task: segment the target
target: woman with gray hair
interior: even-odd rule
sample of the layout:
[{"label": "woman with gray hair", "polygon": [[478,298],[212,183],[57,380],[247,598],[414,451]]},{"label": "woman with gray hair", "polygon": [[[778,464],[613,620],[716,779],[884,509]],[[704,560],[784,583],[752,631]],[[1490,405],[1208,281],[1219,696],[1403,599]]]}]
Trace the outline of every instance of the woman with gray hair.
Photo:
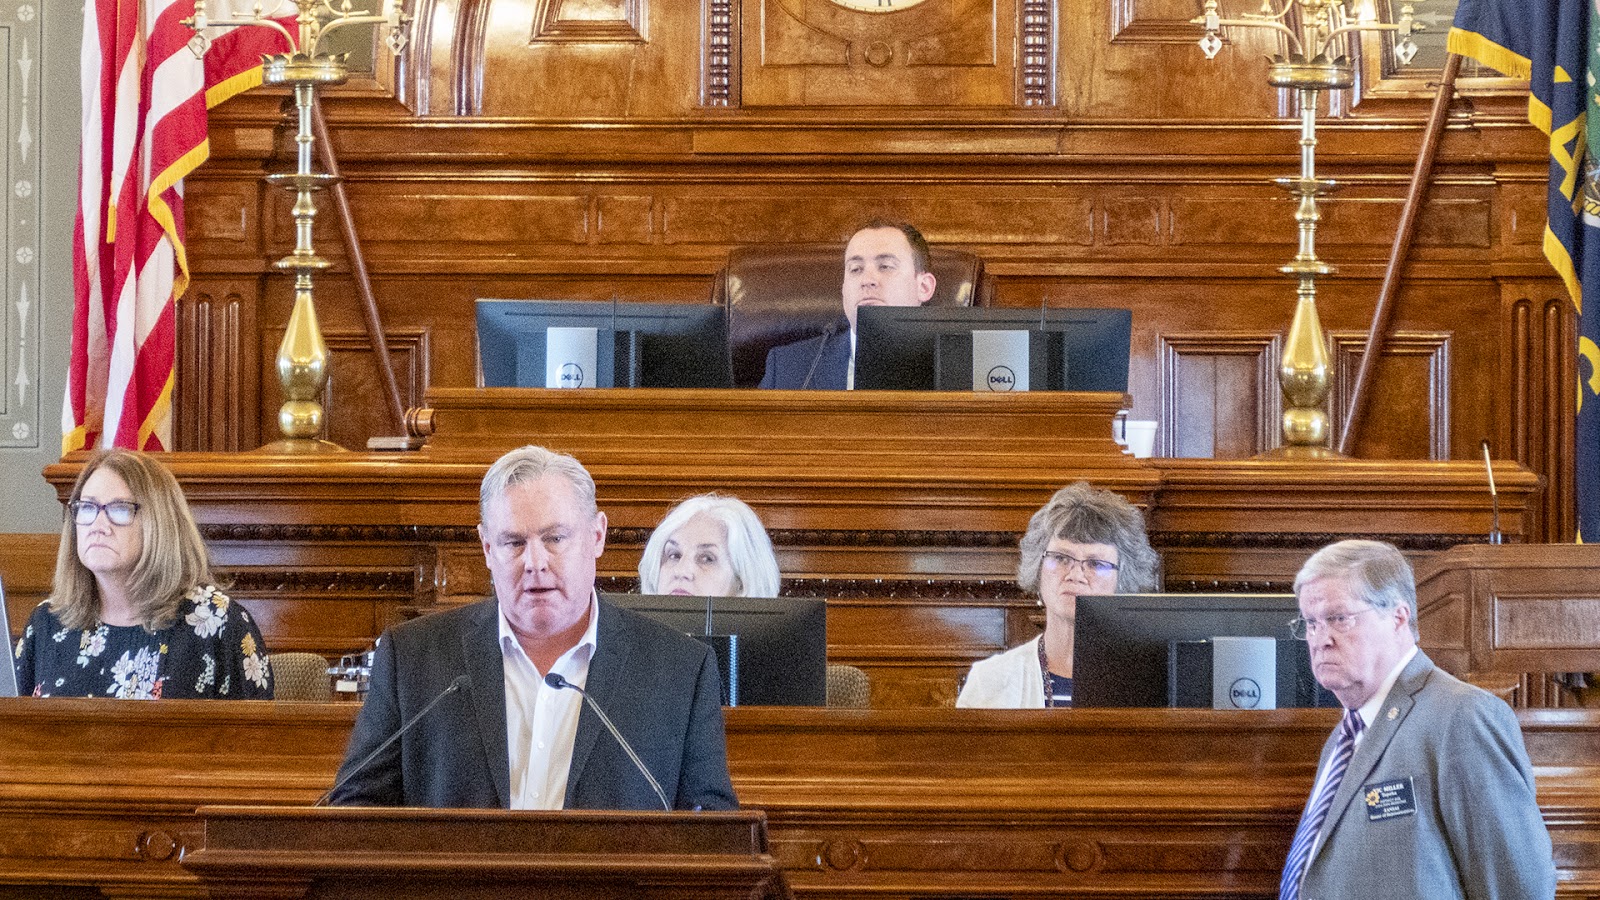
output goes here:
[{"label": "woman with gray hair", "polygon": [[1058,491],[1030,520],[1028,529],[1021,541],[1017,582],[1024,590],[1037,594],[1046,614],[1042,636],[973,665],[957,700],[957,707],[1023,708],[1070,707],[1076,604],[1078,596],[1144,592],[1155,588],[1158,557],[1147,540],[1142,513],[1120,496],[1080,481]]},{"label": "woman with gray hair", "polygon": [[640,590],[644,595],[661,593],[700,596],[778,597],[780,577],[772,543],[756,513],[740,499],[712,492],[688,498],[669,511],[648,540],[639,565]]}]

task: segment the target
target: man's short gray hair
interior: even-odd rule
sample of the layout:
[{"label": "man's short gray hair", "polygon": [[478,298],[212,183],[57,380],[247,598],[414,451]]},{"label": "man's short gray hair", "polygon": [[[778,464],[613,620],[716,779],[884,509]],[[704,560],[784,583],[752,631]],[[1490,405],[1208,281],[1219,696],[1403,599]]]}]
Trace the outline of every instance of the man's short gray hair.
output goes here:
[{"label": "man's short gray hair", "polygon": [[1408,609],[1410,626],[1413,637],[1419,636],[1414,572],[1409,563],[1395,546],[1386,542],[1370,540],[1345,540],[1326,546],[1311,556],[1302,566],[1294,581],[1294,590],[1297,598],[1305,584],[1318,579],[1336,579],[1344,582],[1350,589],[1354,598],[1381,611],[1391,611],[1402,605]]},{"label": "man's short gray hair", "polygon": [[576,458],[534,445],[527,445],[508,452],[491,465],[483,478],[480,489],[480,521],[486,519],[488,505],[493,500],[502,496],[512,487],[518,484],[535,481],[547,474],[553,474],[563,478],[571,484],[581,505],[590,516],[597,514],[596,487],[592,476]]}]

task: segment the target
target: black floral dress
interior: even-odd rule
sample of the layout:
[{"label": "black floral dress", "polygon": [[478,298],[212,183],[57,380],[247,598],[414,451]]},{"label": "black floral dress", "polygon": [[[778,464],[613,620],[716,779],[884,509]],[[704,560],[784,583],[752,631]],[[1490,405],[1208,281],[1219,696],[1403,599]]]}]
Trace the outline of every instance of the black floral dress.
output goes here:
[{"label": "black floral dress", "polygon": [[69,629],[58,620],[47,601],[36,607],[16,648],[18,692],[40,697],[59,697],[272,699],[272,678],[260,632],[247,610],[210,584],[193,588],[180,604],[175,624],[155,634],[138,625],[118,626],[102,624],[87,630]]}]

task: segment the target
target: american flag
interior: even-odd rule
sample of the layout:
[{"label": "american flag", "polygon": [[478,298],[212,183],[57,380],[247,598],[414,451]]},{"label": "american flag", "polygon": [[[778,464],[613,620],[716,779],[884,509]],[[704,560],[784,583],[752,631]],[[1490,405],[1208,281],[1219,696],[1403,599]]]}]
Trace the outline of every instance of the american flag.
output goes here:
[{"label": "american flag", "polygon": [[63,452],[102,445],[154,450],[172,447],[172,401],[175,383],[175,305],[189,283],[183,212],[183,178],[208,158],[207,110],[261,82],[261,54],[286,51],[284,35],[269,27],[213,27],[205,30],[211,46],[202,61],[187,46],[195,33],[181,21],[193,15],[194,0],[86,0],[81,70],[83,103],[80,199],[74,239],[75,311],[70,369],[63,411]]}]

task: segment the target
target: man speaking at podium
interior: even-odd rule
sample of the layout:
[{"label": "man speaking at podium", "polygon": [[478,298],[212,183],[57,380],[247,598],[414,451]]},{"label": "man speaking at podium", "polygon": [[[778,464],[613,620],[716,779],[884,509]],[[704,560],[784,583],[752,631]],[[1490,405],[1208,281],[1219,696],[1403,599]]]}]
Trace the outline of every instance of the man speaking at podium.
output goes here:
[{"label": "man speaking at podium", "polygon": [[728,774],[717,665],[710,649],[685,635],[600,599],[595,588],[596,561],[603,552],[608,520],[596,507],[594,480],[575,458],[529,445],[507,453],[491,466],[481,484],[479,534],[496,595],[488,600],[403,623],[387,631],[377,646],[370,689],[329,799],[336,804],[533,809],[728,809],[738,806]]},{"label": "man speaking at podium", "polygon": [[860,305],[913,306],[925,305],[935,292],[936,278],[930,271],[930,250],[921,233],[910,224],[875,218],[854,233],[846,246],[842,287],[842,315],[819,336],[770,349],[760,389],[853,389],[856,315]]}]

